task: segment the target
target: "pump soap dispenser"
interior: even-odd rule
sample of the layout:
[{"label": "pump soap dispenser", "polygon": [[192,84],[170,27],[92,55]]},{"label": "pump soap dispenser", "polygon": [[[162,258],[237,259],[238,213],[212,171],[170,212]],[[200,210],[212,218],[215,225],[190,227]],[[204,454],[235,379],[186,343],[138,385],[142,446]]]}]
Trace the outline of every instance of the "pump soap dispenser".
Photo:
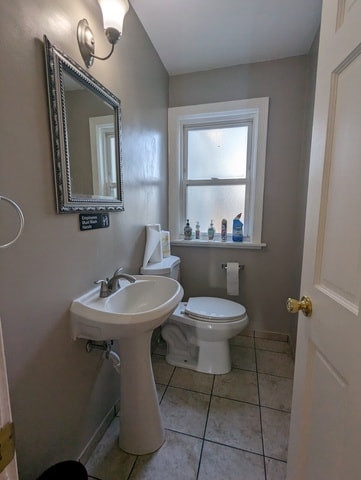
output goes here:
[{"label": "pump soap dispenser", "polygon": [[187,240],[191,240],[192,238],[192,229],[189,222],[189,219],[187,219],[186,224],[184,228],[184,239]]}]

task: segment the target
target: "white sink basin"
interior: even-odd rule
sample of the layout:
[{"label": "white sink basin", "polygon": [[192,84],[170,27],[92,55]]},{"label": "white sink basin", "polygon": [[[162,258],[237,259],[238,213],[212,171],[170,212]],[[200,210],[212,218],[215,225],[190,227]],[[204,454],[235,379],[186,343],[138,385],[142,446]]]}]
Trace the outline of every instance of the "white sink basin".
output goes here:
[{"label": "white sink basin", "polygon": [[153,330],[166,320],[174,310],[183,296],[183,290],[180,284],[175,280],[167,277],[146,275],[137,275],[135,283],[130,283],[125,279],[120,279],[120,290],[103,299],[99,297],[100,290],[99,286],[95,288],[73,301],[71,307],[71,322],[73,339],[82,338],[93,340],[103,340],[118,339],[136,335]]}]

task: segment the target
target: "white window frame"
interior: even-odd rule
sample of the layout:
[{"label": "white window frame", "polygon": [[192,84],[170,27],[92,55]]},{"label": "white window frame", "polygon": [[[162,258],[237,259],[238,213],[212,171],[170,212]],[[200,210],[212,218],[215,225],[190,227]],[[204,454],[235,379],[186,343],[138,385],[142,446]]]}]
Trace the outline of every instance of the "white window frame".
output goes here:
[{"label": "white window frame", "polygon": [[[265,168],[268,118],[269,97],[187,106],[168,108],[169,161],[169,225],[171,241],[175,242],[182,239],[185,217],[184,180],[184,135],[185,129],[197,125],[214,123],[216,125],[227,122],[252,122],[252,129],[250,171],[247,188],[247,213],[248,225],[246,242],[241,245],[235,245],[241,247],[262,245],[262,223]],[[183,243],[189,244],[189,240]]]},{"label": "white window frame", "polygon": [[93,178],[93,191],[96,196],[103,197],[112,197],[116,198],[117,190],[117,183],[109,180],[109,173],[111,169],[109,162],[115,162],[115,159],[112,157],[110,144],[111,138],[114,138],[114,115],[105,115],[107,116],[89,117],[89,123],[90,141]]}]

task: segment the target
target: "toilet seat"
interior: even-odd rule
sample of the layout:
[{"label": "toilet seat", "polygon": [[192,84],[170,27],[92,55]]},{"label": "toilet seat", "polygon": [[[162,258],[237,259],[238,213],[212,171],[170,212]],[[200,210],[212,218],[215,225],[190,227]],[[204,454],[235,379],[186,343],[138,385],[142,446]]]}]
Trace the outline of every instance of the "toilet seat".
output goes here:
[{"label": "toilet seat", "polygon": [[190,297],[185,306],[184,312],[188,317],[207,322],[211,321],[215,323],[230,322],[244,318],[247,315],[244,306],[238,303],[225,299],[210,297]]}]

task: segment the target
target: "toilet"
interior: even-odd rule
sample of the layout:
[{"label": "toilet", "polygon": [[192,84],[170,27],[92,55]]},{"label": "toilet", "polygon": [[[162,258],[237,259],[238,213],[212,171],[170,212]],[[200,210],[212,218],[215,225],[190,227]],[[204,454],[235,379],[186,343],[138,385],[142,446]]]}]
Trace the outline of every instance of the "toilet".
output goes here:
[{"label": "toilet", "polygon": [[[187,302],[180,302],[171,316],[161,327],[161,334],[167,345],[166,362],[172,365],[190,369],[200,372],[215,374],[223,374],[231,371],[231,361],[229,340],[241,332],[248,324],[248,318],[246,310],[243,305],[229,300],[211,297],[190,297]],[[167,276],[178,280],[180,276],[180,258],[175,256],[165,257],[161,262],[151,263],[140,269],[140,274]]]}]

